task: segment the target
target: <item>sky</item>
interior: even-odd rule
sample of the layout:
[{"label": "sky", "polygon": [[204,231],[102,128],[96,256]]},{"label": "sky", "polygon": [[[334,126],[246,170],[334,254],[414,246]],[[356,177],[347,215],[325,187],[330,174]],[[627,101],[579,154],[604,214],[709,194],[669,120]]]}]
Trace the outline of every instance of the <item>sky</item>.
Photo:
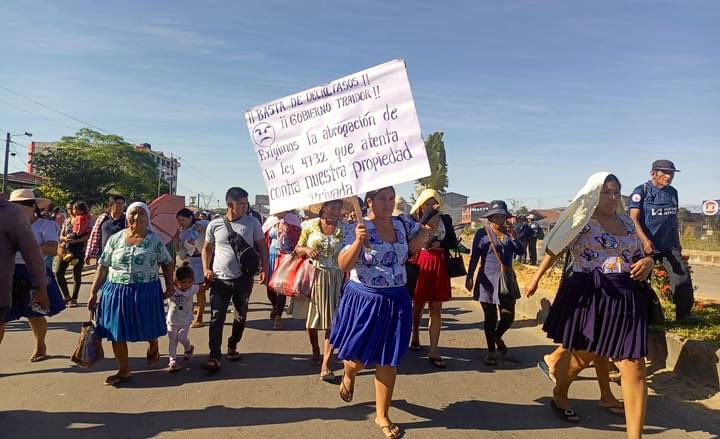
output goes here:
[{"label": "sky", "polygon": [[[444,132],[451,191],[467,195],[470,201],[513,199],[531,209],[565,206],[589,175],[603,169],[617,174],[627,192],[647,179],[653,159],[670,158],[682,172],[675,179],[682,206],[697,207],[703,199],[720,199],[720,1],[393,1],[146,1],[100,2],[93,1],[3,0],[0,4],[0,54],[0,132],[31,132],[35,141],[54,141],[89,124],[137,143],[148,142],[155,149],[180,157],[179,193],[213,195],[213,208],[229,186],[243,186],[253,195],[267,193],[243,118],[244,110],[393,59],[405,59],[422,133]],[[13,144],[18,155],[10,160],[10,172],[25,169],[27,149]],[[407,197],[413,190],[413,184],[402,184],[397,191]],[[27,138],[13,137],[16,142],[28,144]]]}]

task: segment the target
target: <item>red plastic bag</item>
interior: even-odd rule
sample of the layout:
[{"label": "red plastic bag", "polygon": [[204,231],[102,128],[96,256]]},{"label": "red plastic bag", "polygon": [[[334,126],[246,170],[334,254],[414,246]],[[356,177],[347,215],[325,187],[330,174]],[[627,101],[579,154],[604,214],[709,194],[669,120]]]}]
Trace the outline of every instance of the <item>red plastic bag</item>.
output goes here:
[{"label": "red plastic bag", "polygon": [[278,293],[290,296],[299,296],[310,297],[315,277],[315,267],[312,261],[293,254],[281,254],[268,284],[270,288]]}]

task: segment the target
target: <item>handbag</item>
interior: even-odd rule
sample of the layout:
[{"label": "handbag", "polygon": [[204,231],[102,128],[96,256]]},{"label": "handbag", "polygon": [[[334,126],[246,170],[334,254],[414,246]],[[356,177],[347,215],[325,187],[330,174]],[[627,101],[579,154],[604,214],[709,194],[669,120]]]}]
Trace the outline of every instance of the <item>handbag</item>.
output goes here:
[{"label": "handbag", "polygon": [[235,253],[241,272],[245,275],[253,276],[259,272],[259,258],[254,248],[239,234],[233,229],[227,217],[223,216],[223,220],[227,230],[229,243]]},{"label": "handbag", "polygon": [[284,295],[294,297],[298,296],[307,297],[311,296],[313,286],[315,278],[315,266],[312,260],[303,258],[294,254],[281,254],[268,284],[269,288]]},{"label": "handbag", "polygon": [[78,343],[70,359],[81,367],[89,368],[104,358],[104,354],[101,339],[97,334],[95,325],[93,321],[96,313],[92,310],[90,320],[83,323],[81,327]]},{"label": "handbag", "polygon": [[458,248],[454,248],[454,255],[450,255],[450,252],[448,252],[447,265],[447,271],[450,278],[465,276],[467,276],[467,271],[465,265],[464,260],[460,253]]},{"label": "handbag", "polygon": [[511,266],[508,270],[499,255],[494,242],[496,238],[495,232],[489,227],[485,227],[488,235],[490,246],[497,259],[501,269],[501,272],[498,284],[498,296],[501,304],[511,304],[521,297],[519,286],[514,272]]}]

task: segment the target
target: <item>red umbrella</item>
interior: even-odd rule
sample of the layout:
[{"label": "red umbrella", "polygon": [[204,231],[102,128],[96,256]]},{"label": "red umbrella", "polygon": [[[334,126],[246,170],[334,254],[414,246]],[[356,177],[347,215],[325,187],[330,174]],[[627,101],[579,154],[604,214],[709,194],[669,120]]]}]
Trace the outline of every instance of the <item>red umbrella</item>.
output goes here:
[{"label": "red umbrella", "polygon": [[165,244],[171,241],[179,227],[176,217],[177,212],[181,209],[185,207],[185,197],[167,194],[163,194],[149,204],[151,215],[150,219],[155,233],[160,237],[161,241]]}]

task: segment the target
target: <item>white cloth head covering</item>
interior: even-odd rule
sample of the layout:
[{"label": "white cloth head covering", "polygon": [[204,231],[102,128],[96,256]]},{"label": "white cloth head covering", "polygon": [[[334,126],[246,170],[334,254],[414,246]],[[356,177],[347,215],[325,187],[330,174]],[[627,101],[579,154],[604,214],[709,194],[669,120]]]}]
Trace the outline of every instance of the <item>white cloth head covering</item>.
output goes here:
[{"label": "white cloth head covering", "polygon": [[[543,242],[543,252],[550,251],[552,254],[557,255],[569,246],[578,235],[583,228],[588,222],[598,204],[601,190],[610,172],[602,171],[594,174],[590,176],[585,184],[578,192],[568,207],[562,212],[555,225],[546,236]],[[622,198],[618,204],[617,213],[623,215],[625,211]]]},{"label": "white cloth head covering", "polygon": [[266,219],[262,226],[262,232],[265,234],[277,224],[281,221],[280,220],[277,216],[273,215],[269,215]]},{"label": "white cloth head covering", "polygon": [[132,210],[138,207],[142,208],[146,213],[147,215],[148,221],[148,225],[147,227],[148,231],[152,231],[151,218],[151,213],[149,208],[147,204],[143,202],[133,202],[127,207],[126,214],[126,219],[129,220],[129,215],[131,211]]}]

